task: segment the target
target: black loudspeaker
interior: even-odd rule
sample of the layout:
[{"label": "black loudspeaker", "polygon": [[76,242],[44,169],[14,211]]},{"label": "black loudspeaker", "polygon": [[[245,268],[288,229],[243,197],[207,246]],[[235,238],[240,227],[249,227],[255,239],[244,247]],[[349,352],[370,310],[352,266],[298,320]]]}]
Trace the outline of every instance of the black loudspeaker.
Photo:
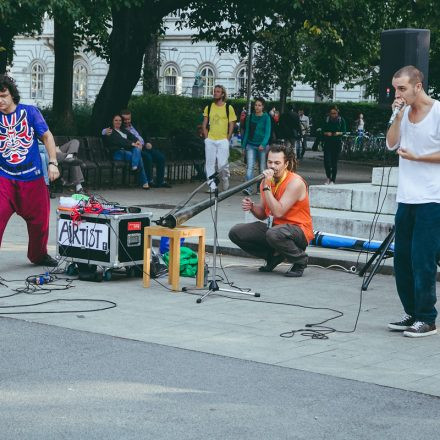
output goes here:
[{"label": "black loudspeaker", "polygon": [[412,65],[418,68],[424,74],[423,90],[428,91],[429,50],[430,44],[430,31],[426,29],[396,29],[383,31],[381,35],[380,74],[379,91],[379,104],[391,104],[394,99],[394,90],[392,86],[392,78],[395,72],[401,68],[408,65]]}]

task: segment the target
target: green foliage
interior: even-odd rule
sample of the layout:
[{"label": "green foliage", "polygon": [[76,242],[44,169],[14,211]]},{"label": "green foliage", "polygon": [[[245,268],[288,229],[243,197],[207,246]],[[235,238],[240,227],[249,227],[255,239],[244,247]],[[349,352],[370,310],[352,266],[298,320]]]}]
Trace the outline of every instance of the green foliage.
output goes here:
[{"label": "green foliage", "polygon": [[21,34],[29,35],[41,32],[43,15],[46,8],[46,3],[42,0],[0,0],[0,74],[6,70],[6,65],[12,63],[14,43],[13,39],[16,35]]},{"label": "green foliage", "polygon": [[[72,135],[81,136],[87,136],[91,135],[90,128],[90,124],[92,109],[92,105],[77,105],[73,107],[73,114],[76,130],[76,132]],[[67,134],[63,126],[58,123],[51,108],[42,108],[41,111],[51,131],[55,135],[65,135]]]},{"label": "green foliage", "polygon": [[[139,130],[149,136],[156,137],[169,137],[179,131],[196,132],[197,125],[201,124],[203,120],[203,111],[206,105],[212,101],[208,98],[192,98],[169,95],[148,95],[144,96],[133,96],[128,106],[132,112],[134,125]],[[363,113],[366,124],[366,130],[375,134],[384,132],[390,115],[390,110],[373,103],[358,103],[337,103],[341,116],[345,118],[348,129],[353,130],[355,121],[358,117],[359,113]],[[312,134],[322,125],[330,107],[335,103],[325,103],[303,102],[295,101],[296,109],[303,108],[306,114],[312,118],[313,127]],[[90,105],[74,106],[74,117],[78,136],[84,136],[93,134],[90,130],[90,124],[92,109]],[[51,109],[41,109],[52,132],[57,135],[64,135],[63,127],[54,126],[54,120]],[[238,118],[242,109],[245,105],[246,101],[242,99],[232,99],[227,102],[233,106]],[[279,102],[275,101],[266,103],[266,111],[275,106],[279,109]]]},{"label": "green foliage", "polygon": [[[168,95],[152,95],[133,96],[129,103],[129,107],[132,112],[133,120],[142,131],[150,136],[161,137],[167,137],[176,131],[181,130],[196,131],[196,126],[203,123],[203,111],[206,106],[213,101],[209,98],[196,98]],[[238,117],[241,110],[245,104],[245,100],[240,99],[236,100],[228,100],[228,103],[232,105]]]},{"label": "green foliage", "polygon": [[193,126],[194,132],[197,125],[202,122],[202,105],[201,100],[194,100],[189,98],[167,95],[147,95],[143,96],[133,96],[129,104],[129,107],[136,125],[137,129],[150,136],[167,137],[170,133],[180,129],[188,129]]},{"label": "green foliage", "polygon": [[267,29],[258,33],[256,55],[254,89],[267,93],[280,89],[282,97],[289,93],[295,80],[310,84],[322,96],[329,96],[332,85],[341,81],[357,83],[360,77],[371,77],[371,60],[377,57],[380,30],[383,22],[380,2],[370,0],[363,3],[361,8],[358,3],[348,0],[330,2],[323,2],[319,0],[308,0],[307,2],[299,1],[292,2],[275,17]]}]

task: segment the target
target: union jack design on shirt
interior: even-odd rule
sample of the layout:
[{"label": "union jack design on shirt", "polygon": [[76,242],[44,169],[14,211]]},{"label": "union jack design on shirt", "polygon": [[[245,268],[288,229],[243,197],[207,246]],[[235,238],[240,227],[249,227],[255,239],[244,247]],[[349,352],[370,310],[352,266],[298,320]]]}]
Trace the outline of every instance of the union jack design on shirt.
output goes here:
[{"label": "union jack design on shirt", "polygon": [[8,119],[8,115],[2,115],[0,125],[0,154],[6,162],[12,165],[20,164],[25,160],[30,148],[34,141],[34,129],[28,125],[27,112],[23,108],[17,121],[17,113],[13,113]]}]

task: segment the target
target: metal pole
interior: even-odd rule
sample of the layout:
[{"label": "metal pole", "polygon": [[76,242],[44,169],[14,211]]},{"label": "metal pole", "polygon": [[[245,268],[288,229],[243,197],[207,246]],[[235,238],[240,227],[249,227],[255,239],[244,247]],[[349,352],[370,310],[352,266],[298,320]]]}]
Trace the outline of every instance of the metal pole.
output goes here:
[{"label": "metal pole", "polygon": [[251,111],[251,104],[252,82],[252,74],[253,52],[253,42],[249,40],[249,51],[248,55],[247,74],[247,114],[250,115]]},{"label": "metal pole", "polygon": [[158,38],[157,47],[157,79],[158,93],[160,93],[160,73],[161,55],[161,50],[160,46],[161,46],[159,39]]}]

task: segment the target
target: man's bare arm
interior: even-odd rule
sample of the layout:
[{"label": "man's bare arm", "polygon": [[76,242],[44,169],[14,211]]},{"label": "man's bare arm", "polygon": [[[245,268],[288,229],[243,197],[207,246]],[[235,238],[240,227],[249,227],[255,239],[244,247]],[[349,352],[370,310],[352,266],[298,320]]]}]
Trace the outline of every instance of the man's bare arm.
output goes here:
[{"label": "man's bare arm", "polygon": [[400,140],[400,128],[403,115],[404,111],[404,103],[403,99],[399,98],[393,102],[392,106],[393,112],[395,107],[401,107],[400,111],[396,117],[393,123],[389,128],[386,135],[386,142],[388,150],[394,150],[398,147]]},{"label": "man's bare arm", "polygon": [[230,140],[232,136],[236,121],[230,121],[228,125],[228,140]]},{"label": "man's bare arm", "polygon": [[[46,149],[49,156],[49,162],[57,162],[56,155],[56,147],[53,135],[48,129],[41,137],[41,139],[44,144]],[[50,181],[56,180],[60,175],[58,167],[54,165],[49,164],[48,169],[48,176]]]},{"label": "man's bare arm", "polygon": [[431,163],[440,163],[440,151],[431,154],[423,155],[417,155],[409,151],[402,147],[398,149],[397,154],[404,159],[415,161]]}]

